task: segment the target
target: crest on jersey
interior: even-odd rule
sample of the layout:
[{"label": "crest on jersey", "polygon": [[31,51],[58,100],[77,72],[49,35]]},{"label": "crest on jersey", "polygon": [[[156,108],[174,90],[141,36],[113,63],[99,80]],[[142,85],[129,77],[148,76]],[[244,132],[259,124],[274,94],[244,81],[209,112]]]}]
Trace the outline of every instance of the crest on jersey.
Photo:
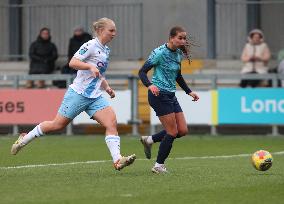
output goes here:
[{"label": "crest on jersey", "polygon": [[79,52],[80,55],[84,55],[86,53],[88,49],[85,47],[84,47],[80,49]]}]

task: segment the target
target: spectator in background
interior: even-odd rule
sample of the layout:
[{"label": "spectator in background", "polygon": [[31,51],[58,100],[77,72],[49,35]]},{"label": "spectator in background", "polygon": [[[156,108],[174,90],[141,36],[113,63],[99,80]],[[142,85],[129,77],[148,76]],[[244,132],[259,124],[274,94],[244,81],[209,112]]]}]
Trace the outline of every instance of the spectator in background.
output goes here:
[{"label": "spectator in background", "polygon": [[[32,43],[29,50],[30,63],[30,67],[29,74],[49,74],[53,72],[55,66],[55,62],[58,56],[57,51],[55,44],[51,42],[50,30],[45,27],[40,30],[39,37],[38,35],[37,40]],[[38,88],[44,88],[46,83],[42,80],[36,82],[37,89]],[[26,86],[26,88],[32,88],[33,86],[33,81],[27,81]]]},{"label": "spectator in background", "polygon": [[[278,66],[278,73],[280,74],[284,74],[284,59],[282,59]],[[281,80],[281,83],[280,83],[283,88],[284,86],[284,80]]]},{"label": "spectator in background", "polygon": [[[241,59],[244,63],[244,65],[241,72],[243,74],[248,74],[252,73],[263,74],[268,73],[268,63],[270,59],[271,56],[270,51],[267,45],[264,41],[264,36],[261,30],[257,29],[253,29],[249,34],[248,38],[248,42],[245,46],[242,53]],[[267,82],[263,80],[249,80],[245,79],[241,81],[240,86],[244,88],[245,87],[249,86],[253,87],[257,87],[258,86],[263,87],[267,86]]]},{"label": "spectator in background", "polygon": [[[284,56],[284,49],[283,49],[279,51],[277,55],[277,59],[278,65],[275,67],[269,69],[268,73],[276,74],[278,73],[283,74],[284,72],[284,60],[283,62]],[[279,87],[284,86],[284,80],[282,80],[282,83],[280,79],[278,79],[277,82],[277,87]],[[274,87],[273,81],[271,78],[268,83],[268,87]]]},{"label": "spectator in background", "polygon": [[282,49],[278,52],[277,59],[278,63],[280,63],[284,58],[284,49]]},{"label": "spectator in background", "polygon": [[73,69],[68,66],[68,64],[74,55],[85,42],[87,42],[92,39],[92,37],[89,33],[85,32],[82,26],[78,26],[74,28],[74,30],[73,37],[69,39],[68,54],[68,61],[67,65],[63,67],[62,73],[67,74],[74,74],[78,71],[74,69]]},{"label": "spectator in background", "polygon": [[[92,35],[88,34],[90,33],[85,32],[82,26],[78,26],[74,28],[74,30],[73,37],[69,39],[68,54],[68,63],[62,67],[61,72],[63,74],[76,74],[77,72],[78,71],[69,67],[69,63],[72,58],[74,55],[85,42],[87,42],[92,39]],[[66,81],[64,80],[56,80],[58,81],[53,81],[53,84],[59,88],[66,88]]]}]

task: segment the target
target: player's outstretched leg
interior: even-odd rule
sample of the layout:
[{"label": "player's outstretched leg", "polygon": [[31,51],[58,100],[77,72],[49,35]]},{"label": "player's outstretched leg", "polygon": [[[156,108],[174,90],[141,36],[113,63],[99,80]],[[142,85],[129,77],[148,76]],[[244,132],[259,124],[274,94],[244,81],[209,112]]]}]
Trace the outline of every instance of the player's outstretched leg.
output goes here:
[{"label": "player's outstretched leg", "polygon": [[17,141],[12,145],[11,150],[11,154],[16,155],[20,150],[37,137],[41,136],[45,134],[53,131],[57,131],[62,129],[67,126],[71,119],[68,118],[63,116],[58,113],[54,119],[55,120],[49,121],[45,121],[36,126],[36,127],[27,134],[24,133],[20,134],[20,135]]},{"label": "player's outstretched leg", "polygon": [[120,151],[120,137],[116,135],[109,135],[105,137],[105,140],[112,157],[114,165],[114,167],[116,170],[120,170],[127,166],[131,165],[135,160],[137,155],[133,154],[129,156],[121,156]]},{"label": "player's outstretched leg", "polygon": [[27,133],[21,133],[19,137],[12,146],[11,149],[11,154],[15,155],[27,144],[23,143],[23,138],[26,134],[27,136]]},{"label": "player's outstretched leg", "polygon": [[[106,134],[105,141],[110,152],[113,162],[114,167],[116,170],[120,170],[130,165],[134,162],[136,158],[136,157],[135,153],[129,156],[122,156],[120,150],[120,137],[118,136],[117,127],[117,122],[115,113],[111,107],[107,105],[108,101],[107,103],[104,98],[101,98],[101,103],[106,105],[104,108],[98,111],[93,115],[93,119],[94,119],[106,128]],[[104,106],[99,106],[102,107]]]},{"label": "player's outstretched leg", "polygon": [[168,173],[168,172],[164,164],[160,164],[156,163],[152,169],[151,169],[153,173],[159,174],[162,173]]},{"label": "player's outstretched leg", "polygon": [[168,157],[172,148],[172,145],[175,139],[175,137],[169,134],[165,134],[167,135],[165,136],[160,144],[158,153],[156,162],[153,168],[152,167],[152,172],[155,173],[167,173],[167,171],[164,164],[165,161]]},{"label": "player's outstretched leg", "polygon": [[12,146],[11,149],[11,153],[12,155],[16,155],[19,151],[29,143],[35,138],[40,136],[44,134],[43,133],[40,127],[40,125],[37,125],[34,129],[27,134],[28,133],[22,133]]},{"label": "player's outstretched leg", "polygon": [[151,152],[152,144],[154,143],[161,142],[165,135],[166,135],[166,131],[164,130],[161,131],[151,136],[141,136],[140,140],[144,147],[144,152],[147,159],[151,159]]},{"label": "player's outstretched leg", "polygon": [[126,156],[123,156],[114,163],[114,168],[119,171],[125,167],[130,165],[135,161],[136,157],[136,155],[134,154],[132,155],[124,157]]},{"label": "player's outstretched leg", "polygon": [[144,147],[144,152],[147,159],[151,159],[151,150],[153,142],[152,137],[153,136],[141,136],[140,141]]}]

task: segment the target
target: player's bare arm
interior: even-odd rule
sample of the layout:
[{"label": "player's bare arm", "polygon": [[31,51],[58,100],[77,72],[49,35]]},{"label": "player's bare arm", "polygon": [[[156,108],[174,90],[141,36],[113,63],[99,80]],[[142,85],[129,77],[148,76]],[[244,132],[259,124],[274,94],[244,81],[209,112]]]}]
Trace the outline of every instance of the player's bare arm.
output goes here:
[{"label": "player's bare arm", "polygon": [[114,91],[109,85],[106,79],[104,77],[101,84],[101,88],[102,88],[109,94],[111,98],[114,98],[115,96],[115,92]]},{"label": "player's bare arm", "polygon": [[69,65],[70,67],[77,70],[89,70],[91,71],[93,76],[96,77],[100,77],[100,73],[97,67],[96,67],[89,63],[86,63],[74,57],[70,60]]}]

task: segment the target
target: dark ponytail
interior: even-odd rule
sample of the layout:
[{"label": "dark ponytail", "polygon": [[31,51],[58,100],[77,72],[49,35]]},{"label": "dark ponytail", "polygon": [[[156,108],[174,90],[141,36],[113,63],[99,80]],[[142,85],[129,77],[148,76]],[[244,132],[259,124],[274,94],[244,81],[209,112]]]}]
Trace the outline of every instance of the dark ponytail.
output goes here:
[{"label": "dark ponytail", "polygon": [[[188,39],[188,36],[186,36],[186,44],[181,47],[180,48],[183,53],[184,57],[189,61],[189,65],[190,64],[192,60],[191,59],[191,46],[198,46],[194,40],[193,40],[191,36]],[[186,32],[184,28],[180,26],[177,26],[173,27],[170,31],[170,38],[171,38],[175,37],[178,33],[182,32]]]}]

